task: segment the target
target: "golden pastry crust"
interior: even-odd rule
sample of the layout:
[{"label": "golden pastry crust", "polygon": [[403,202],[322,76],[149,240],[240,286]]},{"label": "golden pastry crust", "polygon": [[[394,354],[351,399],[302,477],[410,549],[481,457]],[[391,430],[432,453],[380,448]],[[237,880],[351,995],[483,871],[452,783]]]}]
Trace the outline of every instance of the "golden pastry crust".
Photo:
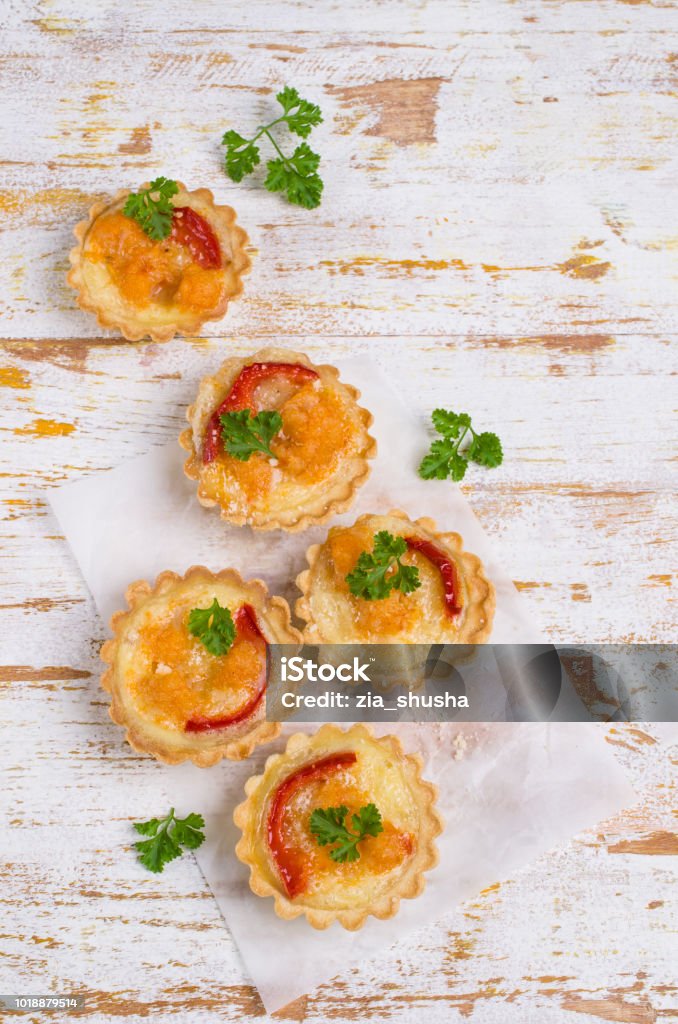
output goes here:
[{"label": "golden pastry crust", "polygon": [[[183,468],[187,477],[198,482],[197,498],[204,507],[219,506],[221,517],[233,525],[247,525],[258,530],[282,529],[293,533],[324,522],[331,517],[347,510],[353,503],[357,489],[366,481],[370,472],[369,460],[376,456],[376,441],[368,432],[373,420],[371,413],[358,405],[360,391],[339,380],[339,371],[331,365],[314,365],[304,353],[272,347],[260,350],[247,358],[228,358],[214,376],[204,378],[200,383],[196,400],[186,411],[190,427],[180,435],[179,443],[190,454]],[[222,402],[245,367],[263,362],[276,362],[306,367],[316,372],[322,389],[336,400],[344,418],[348,452],[339,456],[328,474],[311,483],[291,481],[286,477],[263,498],[252,501],[236,482],[226,480],[224,494],[215,496],[213,485],[208,485],[202,458],[203,442],[207,425],[214,411]],[[271,473],[268,461],[261,459],[257,465],[261,472]],[[244,466],[255,465],[253,456]]]},{"label": "golden pastry crust", "polygon": [[[336,527],[331,529],[324,543],[311,546],[307,552],[308,569],[299,574],[296,582],[302,593],[296,604],[296,614],[305,621],[304,640],[309,643],[462,643],[473,644],[486,642],[491,632],[496,602],[494,586],[486,577],[480,558],[462,549],[462,539],[459,534],[438,532],[434,521],[427,517],[411,521],[403,511],[394,510],[385,515],[364,514],[350,528]],[[344,582],[345,574],[354,567],[356,559],[352,557],[338,576],[330,549],[335,537],[355,531],[364,540],[356,545],[359,550],[371,550],[372,537],[382,529],[397,536],[414,537],[432,543],[453,561],[460,592],[461,611],[455,616],[448,615],[444,603],[442,582],[434,566],[416,552],[407,552],[402,561],[417,564],[423,584],[420,589],[406,595],[393,592],[387,599],[369,601],[353,597]]]},{"label": "golden pastry crust", "polygon": [[221,597],[222,606],[247,603],[256,613],[257,626],[265,640],[272,643],[299,643],[301,634],[290,625],[290,612],[286,600],[276,596],[270,597],[262,580],[244,581],[237,571],[229,568],[214,574],[202,566],[192,566],[183,576],[171,571],[160,573],[153,586],[145,580],[133,582],[126,591],[127,611],[118,611],[110,618],[113,637],[103,644],[100,657],[109,666],[101,678],[101,685],[111,695],[110,718],[126,729],[126,739],[136,751],[146,753],[167,764],[175,764],[190,760],[199,767],[209,767],[224,759],[240,760],[249,756],[256,746],[273,740],[280,733],[280,725],[265,720],[265,701],[261,700],[250,717],[231,725],[205,732],[189,732],[170,728],[166,722],[153,721],[142,714],[132,698],[129,681],[139,675],[139,629],[160,620],[161,613],[186,596],[193,594],[201,606],[215,596]]},{"label": "golden pastry crust", "polygon": [[[76,302],[82,309],[95,314],[101,327],[118,329],[127,340],[136,341],[146,338],[156,342],[168,342],[176,333],[196,335],[206,322],[220,319],[225,315],[229,302],[239,296],[243,288],[243,275],[249,270],[251,262],[246,250],[248,239],[246,232],[236,224],[236,212],[229,206],[215,204],[212,192],[205,188],[190,191],[180,182],[179,191],[172,199],[174,207],[189,206],[206,219],[219,241],[222,255],[224,277],[218,298],[210,308],[197,311],[169,309],[164,313],[156,308],[145,310],[124,299],[102,267],[95,273],[86,251],[90,231],[102,215],[121,211],[130,190],[119,190],[110,201],[96,203],[90,208],[88,218],[75,225],[74,233],[78,243],[69,253],[71,268],[66,280],[76,292]],[[150,187],[147,181],[141,188]]]},{"label": "golden pastry crust", "polygon": [[[398,913],[401,900],[418,897],[426,887],[424,874],[438,863],[438,854],[434,839],[442,832],[443,822],[435,808],[437,788],[421,777],[423,763],[419,754],[405,754],[399,740],[394,736],[376,738],[368,725],[356,725],[345,731],[334,725],[326,724],[313,736],[299,733],[291,736],[284,752],[268,757],[263,774],[251,777],[245,785],[246,800],[234,810],[234,821],[243,833],[236,847],[236,855],[250,869],[249,884],[255,895],[274,898],[275,913],[282,919],[293,919],[303,915],[315,929],[325,929],[336,920],[349,931],[361,928],[369,915],[384,920]],[[379,808],[385,821],[388,817],[399,828],[405,829],[414,842],[400,861],[390,864],[385,874],[360,878],[360,860],[350,865],[335,864],[321,891],[303,891],[292,899],[287,894],[269,847],[267,822],[272,801],[279,786],[299,769],[329,755],[356,752],[358,779],[364,774],[370,785],[369,797]],[[379,844],[379,836],[369,842]]]}]

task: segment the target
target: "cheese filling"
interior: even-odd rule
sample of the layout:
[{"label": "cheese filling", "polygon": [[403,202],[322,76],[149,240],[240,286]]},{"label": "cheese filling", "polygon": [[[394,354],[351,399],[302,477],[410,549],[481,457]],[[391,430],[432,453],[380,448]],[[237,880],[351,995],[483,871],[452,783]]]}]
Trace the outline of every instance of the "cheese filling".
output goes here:
[{"label": "cheese filling", "polygon": [[161,241],[156,241],[147,236],[138,223],[118,210],[98,216],[88,232],[85,249],[85,257],[96,277],[100,279],[102,270],[124,301],[138,310],[148,311],[152,315],[154,310],[185,312],[207,312],[219,304],[225,281],[224,268],[202,267],[193,258],[187,246],[177,243],[170,237]]},{"label": "cheese filling", "polygon": [[[361,553],[373,551],[375,532],[386,530],[393,535],[407,537],[416,532],[414,526],[406,520],[389,516],[374,516],[367,522],[347,527],[332,528],[314,570],[315,576],[311,599],[315,620],[328,638],[337,633],[342,637],[338,642],[361,641],[377,643],[386,641],[420,643],[454,638],[459,624],[446,613],[444,583],[439,570],[423,553],[410,549],[401,557],[402,564],[416,566],[421,584],[417,590],[406,594],[394,588],[385,599],[368,599],[352,594],[345,577],[355,569]],[[461,597],[463,605],[463,581],[459,572]]]},{"label": "cheese filling", "polygon": [[[238,629],[234,642],[227,654],[220,656],[211,655],[199,640],[190,634],[187,627],[188,617],[193,604],[185,601],[165,609],[163,613],[145,614],[136,628],[127,639],[134,649],[134,656],[126,659],[125,670],[126,689],[133,706],[141,717],[162,728],[183,733],[190,723],[206,719],[227,720],[234,717],[256,699],[261,690],[262,674],[266,672],[266,641],[250,629]],[[237,623],[237,607],[230,609]]]},{"label": "cheese filling", "polygon": [[342,393],[317,381],[304,384],[289,394],[289,389],[283,390],[279,402],[266,405],[267,410],[277,409],[282,418],[282,431],[269,443],[274,459],[256,451],[244,462],[222,450],[212,462],[202,465],[200,475],[202,493],[230,511],[245,515],[252,511],[267,511],[274,508],[287,508],[304,499],[306,491],[324,483],[336,474],[344,461],[359,453],[361,433],[351,406]]},{"label": "cheese filling", "polygon": [[[377,743],[366,738],[355,745],[356,763],[314,776],[312,772],[300,786],[292,789],[280,815],[279,847],[272,851],[268,834],[260,838],[278,887],[286,889],[279,868],[284,865],[297,899],[306,906],[328,909],[354,908],[363,906],[387,891],[407,868],[417,849],[418,809],[397,758]],[[331,859],[328,846],[320,846],[310,829],[310,816],[316,808],[347,806],[350,815],[369,804],[374,803],[380,812],[383,826],[382,833],[362,839],[358,845],[359,857],[356,861],[339,863]],[[283,786],[290,773],[289,767],[280,777],[268,796],[262,831],[270,814],[278,786]],[[340,737],[337,741],[339,751],[345,751]],[[321,760],[327,752],[318,752],[317,761]]]}]

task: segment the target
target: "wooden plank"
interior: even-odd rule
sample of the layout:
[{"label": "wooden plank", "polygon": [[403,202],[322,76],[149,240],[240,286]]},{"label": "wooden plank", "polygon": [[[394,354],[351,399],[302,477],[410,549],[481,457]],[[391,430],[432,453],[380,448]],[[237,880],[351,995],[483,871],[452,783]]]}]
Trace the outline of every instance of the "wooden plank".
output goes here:
[{"label": "wooden plank", "polygon": [[[14,27],[0,77],[12,97],[11,116],[0,125],[0,144],[13,158],[0,167],[0,192],[5,248],[13,255],[0,267],[5,333],[16,337],[95,336],[100,332],[92,318],[75,309],[64,279],[71,229],[95,198],[160,171],[216,188],[220,198],[233,203],[251,235],[255,264],[244,299],[228,316],[233,333],[366,335],[399,332],[501,334],[676,332],[676,231],[664,211],[670,203],[675,171],[675,94],[677,69],[663,6],[631,13],[620,3],[604,5],[585,43],[577,24],[590,18],[589,4],[570,3],[528,14],[497,4],[497,31],[488,32],[474,5],[464,4],[433,33],[414,27],[392,29],[387,4],[357,33],[289,29],[279,13],[268,32],[227,29],[231,5],[201,5],[189,30],[158,32],[147,5],[137,6],[123,33],[111,35],[106,21],[32,18]],[[293,81],[321,102],[327,121],[312,137],[323,155],[327,186],[321,213],[296,210],[250,182],[236,187],[222,173],[219,140],[225,128],[253,126],[273,110],[273,92],[285,81]],[[633,37],[611,26],[635,20]],[[270,8],[257,4],[247,17],[257,19]],[[427,6],[424,22],[442,15]]]},{"label": "wooden plank", "polygon": [[[275,338],[327,361],[362,352],[379,362],[419,421],[425,450],[428,412],[437,405],[464,407],[505,441],[506,463],[497,472],[469,474],[465,492],[531,608],[556,640],[674,640],[673,560],[676,537],[672,380],[676,375],[678,236],[673,222],[678,61],[672,0],[493,0],[342,2],[196,0],[190,5],[139,0],[131,7],[31,0],[4,10],[0,84],[7,99],[0,123],[0,331],[0,723],[3,739],[0,990],[85,992],[90,1021],[267,1019],[193,859],[185,856],[157,879],[135,864],[131,823],[157,812],[165,798],[163,771],[123,745],[98,685],[98,649],[105,631],[46,502],[51,485],[101,471],[176,436],[198,381],[228,354],[250,352]],[[676,756],[643,728],[617,728],[608,738],[642,795],[637,805],[456,909],[412,940],[311,993],[276,1016],[301,1021],[384,1019],[405,1024],[466,1019],[491,1024],[577,1020],[655,1023],[678,1013],[675,963]],[[64,282],[72,227],[94,199],[158,172],[209,186],[236,208],[250,235],[254,265],[242,300],[202,338],[162,345],[128,345],[77,310]],[[251,181],[236,186],[222,174],[219,139],[226,127],[244,129],[265,119],[285,81],[320,102],[326,119],[312,137],[323,158],[326,193],[320,211],[295,210]]]}]

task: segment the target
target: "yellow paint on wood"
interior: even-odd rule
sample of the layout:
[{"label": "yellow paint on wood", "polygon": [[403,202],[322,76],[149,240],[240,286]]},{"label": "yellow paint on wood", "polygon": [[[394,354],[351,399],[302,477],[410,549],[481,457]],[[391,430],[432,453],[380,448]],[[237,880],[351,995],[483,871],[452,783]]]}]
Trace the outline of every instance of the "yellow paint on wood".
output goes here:
[{"label": "yellow paint on wood", "polygon": [[6,367],[0,367],[0,386],[13,388],[23,390],[30,388],[30,377],[27,372],[11,365]]},{"label": "yellow paint on wood", "polygon": [[43,32],[67,37],[73,35],[83,23],[79,20],[74,20],[52,16],[47,16],[36,19],[33,19],[33,23]]},{"label": "yellow paint on wood", "polygon": [[658,586],[671,587],[672,583],[672,576],[671,572],[666,574],[650,574],[647,578],[651,585]]},{"label": "yellow paint on wood", "polygon": [[3,219],[6,223],[7,218],[21,218],[24,223],[44,223],[46,213],[51,213],[62,219],[71,219],[76,216],[83,216],[87,208],[99,197],[80,189],[72,188],[53,187],[34,191],[23,189],[7,189],[0,192],[0,213],[5,215]]},{"label": "yellow paint on wood", "polygon": [[146,125],[132,129],[129,140],[125,143],[121,143],[118,147],[118,152],[123,154],[134,155],[140,155],[149,153],[152,148],[152,144],[149,126]]},{"label": "yellow paint on wood", "polygon": [[610,269],[612,265],[608,262],[600,260],[593,256],[584,254],[575,256],[561,264],[557,264],[557,269],[563,274],[578,279],[593,280],[597,280],[603,277]]},{"label": "yellow paint on wood", "polygon": [[14,430],[14,434],[18,435],[42,437],[53,436],[69,436],[76,428],[75,424],[47,419],[37,418],[25,426]]},{"label": "yellow paint on wood", "polygon": [[332,273],[338,273],[342,275],[355,275],[362,276],[366,267],[376,266],[384,269],[392,276],[408,275],[412,270],[439,271],[448,269],[461,270],[467,270],[471,269],[463,260],[456,258],[440,259],[418,258],[389,259],[382,257],[364,255],[345,260],[321,260],[319,265],[327,268]]}]

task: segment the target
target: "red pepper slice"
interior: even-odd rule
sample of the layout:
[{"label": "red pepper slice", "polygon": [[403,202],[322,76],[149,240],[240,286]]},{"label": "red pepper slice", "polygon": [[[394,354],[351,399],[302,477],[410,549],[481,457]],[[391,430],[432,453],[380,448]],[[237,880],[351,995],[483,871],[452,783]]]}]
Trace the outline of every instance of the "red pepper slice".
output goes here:
[{"label": "red pepper slice", "polygon": [[[184,728],[187,733],[202,733],[220,729],[240,723],[251,716],[258,706],[266,691],[267,679],[267,666],[264,664],[255,694],[239,709],[232,714],[209,718],[201,716],[188,720]],[[254,609],[249,604],[243,604],[235,614],[234,621],[238,637],[251,640],[257,644],[266,648],[267,642],[258,626]]]},{"label": "red pepper slice", "polygon": [[203,217],[190,207],[184,206],[175,208],[172,220],[172,227],[170,237],[171,241],[185,246],[196,263],[206,269],[217,269],[221,267],[221,251],[218,239],[210,225]]},{"label": "red pepper slice", "polygon": [[304,766],[299,769],[282,782],[275,793],[269,811],[267,824],[268,844],[288,897],[292,900],[304,890],[307,880],[306,868],[308,863],[307,858],[286,843],[283,829],[284,815],[289,801],[296,791],[311,780],[324,778],[331,773],[356,763],[358,757],[353,751],[329,756]]},{"label": "red pepper slice", "polygon": [[446,610],[450,616],[457,616],[463,608],[458,602],[458,585],[456,567],[452,559],[432,542],[416,537],[408,537],[405,541],[410,549],[417,551],[429,560],[440,572],[443,584]]},{"label": "red pepper slice", "polygon": [[262,362],[250,364],[244,367],[234,382],[227,396],[213,413],[208,423],[205,434],[202,455],[203,463],[208,464],[216,458],[221,444],[221,425],[220,416],[225,412],[247,409],[255,411],[254,397],[257,387],[263,382],[279,376],[290,382],[302,384],[319,378],[318,372],[301,364]]}]

